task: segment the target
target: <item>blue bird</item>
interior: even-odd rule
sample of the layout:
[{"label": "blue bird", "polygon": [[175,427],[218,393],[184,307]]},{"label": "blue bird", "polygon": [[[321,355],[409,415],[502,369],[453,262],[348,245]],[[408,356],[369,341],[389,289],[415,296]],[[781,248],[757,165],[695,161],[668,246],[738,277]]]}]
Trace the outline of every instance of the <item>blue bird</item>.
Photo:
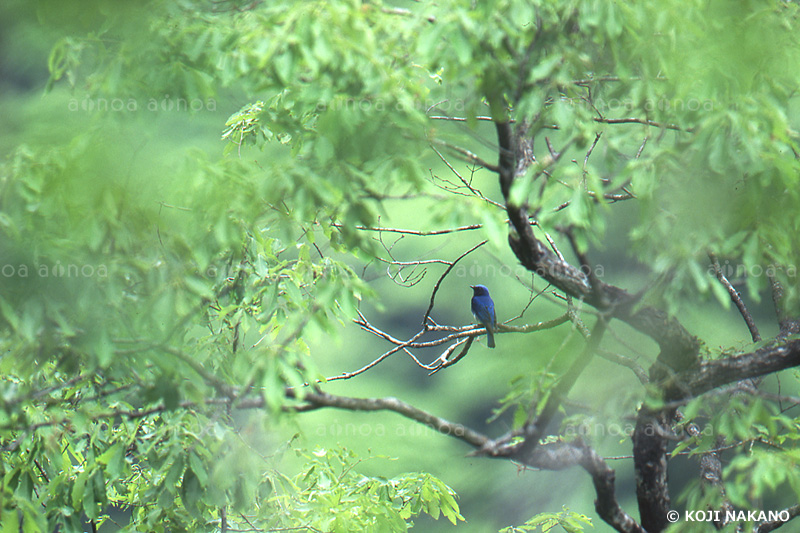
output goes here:
[{"label": "blue bird", "polygon": [[488,339],[487,344],[489,348],[495,348],[494,333],[496,326],[496,316],[494,307],[494,303],[487,288],[483,285],[470,286],[473,290],[473,296],[471,300],[471,309],[474,316],[479,323],[486,327]]}]

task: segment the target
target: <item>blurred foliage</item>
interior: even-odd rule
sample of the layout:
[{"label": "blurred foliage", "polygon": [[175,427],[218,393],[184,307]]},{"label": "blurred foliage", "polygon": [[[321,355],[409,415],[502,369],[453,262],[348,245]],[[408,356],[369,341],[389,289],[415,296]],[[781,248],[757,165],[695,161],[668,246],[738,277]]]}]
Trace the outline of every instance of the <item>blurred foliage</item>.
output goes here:
[{"label": "blurred foliage", "polygon": [[547,533],[554,530],[558,531],[562,530],[568,533],[578,533],[586,530],[584,526],[592,526],[591,519],[586,516],[567,509],[565,506],[560,513],[542,513],[531,519],[519,526],[511,526],[500,530],[500,533],[521,533],[541,531],[543,533]]},{"label": "blurred foliage", "polygon": [[[629,193],[636,210],[624,226],[630,252],[660,284],[646,296],[675,313],[712,295],[726,307],[730,298],[714,279],[708,253],[716,253],[730,278],[755,302],[767,291],[769,273],[784,284],[786,310],[796,314],[800,216],[799,75],[798,8],[795,3],[673,1],[635,5],[594,0],[423,2],[181,0],[126,3],[102,0],[4,4],[2,26],[39,27],[52,46],[40,66],[49,69],[45,102],[63,98],[70,113],[48,119],[66,132],[60,142],[30,134],[10,152],[0,168],[0,523],[8,530],[84,531],[83,519],[110,524],[109,509],[125,509],[128,531],[218,530],[223,520],[241,527],[302,527],[328,531],[403,531],[425,515],[455,524],[464,520],[451,488],[429,473],[368,476],[352,450],[276,444],[275,425],[298,423],[289,410],[303,399],[304,384],[324,378],[320,366],[361,304],[388,301],[362,275],[369,263],[399,250],[357,227],[379,225],[402,200],[394,219],[445,227],[481,223],[498,250],[504,248],[504,212],[470,191],[479,185],[489,198],[496,186],[478,174],[450,182],[429,159],[431,147],[465,146],[491,163],[497,155],[485,115],[528,122],[537,161],[515,185],[514,197],[528,202],[545,232],[569,225],[580,248],[603,248],[617,202],[602,193]],[[737,505],[748,506],[785,486],[800,497],[796,463],[797,419],[761,402],[732,402],[716,412],[700,401],[687,409],[686,422],[707,419],[710,436],[684,442],[674,452],[702,453],[716,446],[717,436],[753,446],[732,460],[725,472],[727,492]],[[521,362],[485,361],[514,373],[494,417],[517,425],[540,405],[578,340],[574,330],[566,340],[536,344],[542,358]],[[224,149],[176,149],[178,140],[196,135],[185,126],[146,139],[144,118],[171,111],[210,121]],[[509,532],[551,528],[580,531],[590,520],[565,508],[562,512],[539,514]],[[266,417],[243,418],[238,408],[250,391],[264,402]],[[282,446],[303,455],[293,475],[269,455]],[[158,143],[162,160],[145,153],[146,169],[133,164],[143,142]],[[594,380],[592,391],[617,399],[619,382]],[[684,500],[699,510],[710,496],[693,485]],[[563,154],[546,174],[538,173],[551,147]],[[627,410],[615,409],[606,421],[624,426]],[[638,390],[620,401],[629,407],[646,395]],[[211,115],[230,97],[223,118]],[[517,339],[516,349],[528,353],[532,347]],[[36,126],[22,121],[20,135]],[[591,435],[605,442],[620,435]]]}]

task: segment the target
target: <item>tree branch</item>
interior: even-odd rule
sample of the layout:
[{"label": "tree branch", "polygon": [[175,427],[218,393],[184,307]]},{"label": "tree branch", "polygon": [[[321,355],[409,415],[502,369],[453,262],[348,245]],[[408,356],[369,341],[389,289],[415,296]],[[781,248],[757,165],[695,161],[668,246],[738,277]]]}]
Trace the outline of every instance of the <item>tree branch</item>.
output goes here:
[{"label": "tree branch", "polygon": [[498,167],[485,161],[472,152],[463,148],[451,144],[444,141],[435,141],[439,144],[453,151],[466,161],[470,163],[478,165],[492,172],[498,172]]},{"label": "tree branch", "polygon": [[766,521],[759,524],[754,528],[754,533],[768,533],[777,529],[800,515],[800,505],[795,505],[784,510],[790,515],[787,521],[778,520],[772,521]]},{"label": "tree branch", "polygon": [[667,514],[670,509],[670,497],[667,479],[667,440],[664,436],[664,429],[674,417],[675,409],[665,410],[651,410],[645,403],[639,410],[633,435],[634,469],[637,499],[642,526],[648,531],[661,532],[668,526]]},{"label": "tree branch", "polygon": [[742,299],[740,294],[733,286],[722,271],[719,261],[714,253],[708,253],[709,257],[712,261],[716,277],[729,293],[732,302],[735,304],[743,318],[750,332],[753,342],[759,342],[762,340],[757,327],[751,315],[747,309]]},{"label": "tree branch", "polygon": [[[615,493],[615,472],[607,464],[604,459],[579,439],[573,443],[559,442],[541,446],[530,455],[525,457],[524,464],[536,468],[551,470],[559,470],[576,465],[583,467],[592,477],[597,495],[595,504],[598,514],[618,531],[622,533],[645,533],[641,526],[619,506]],[[395,398],[355,398],[331,395],[326,393],[309,393],[302,398],[305,403],[294,409],[301,412],[313,410],[324,407],[330,407],[355,411],[368,411],[389,410],[421,423],[441,433],[461,440],[492,457],[518,458],[515,448],[499,441],[494,441],[482,434],[460,424],[450,422],[405,403]]]},{"label": "tree branch", "polygon": [[[549,251],[544,244],[535,237],[528,221],[527,204],[517,205],[512,202],[510,192],[517,174],[518,158],[510,121],[498,118],[495,122],[499,148],[498,172],[501,189],[506,203],[508,216],[513,228],[509,235],[509,244],[520,262],[527,268],[571,296],[580,299],[604,313],[607,319],[615,318],[623,321],[655,340],[660,348],[660,352],[649,373],[650,381],[657,383],[674,374],[695,367],[699,361],[699,340],[689,333],[677,320],[658,309],[640,303],[638,295],[632,295],[620,288],[589,278],[586,274]],[[667,443],[661,428],[671,420],[675,409],[651,412],[644,404],[638,413],[636,428],[633,436],[638,500],[642,526],[647,530],[660,531],[666,527],[666,514],[669,508],[666,461]]]},{"label": "tree branch", "polygon": [[484,240],[463,253],[452,262],[436,282],[432,291],[429,305],[424,315],[422,322],[423,327],[427,327],[431,311],[434,306],[436,294],[442,282],[459,261],[481,246],[485,245],[488,241]]},{"label": "tree branch", "polygon": [[[510,122],[496,122],[499,148],[499,170],[501,190],[507,203],[507,210],[513,229],[509,236],[509,244],[520,262],[527,268],[569,295],[582,300],[599,310],[607,312],[609,317],[621,320],[654,339],[660,345],[659,366],[679,370],[690,367],[697,362],[700,343],[679,322],[662,311],[640,303],[638,296],[632,295],[620,288],[600,282],[600,287],[593,287],[586,274],[579,269],[560,259],[535,237],[531,228],[526,205],[517,206],[510,202],[510,190],[515,178],[516,154]],[[656,372],[656,377],[667,375],[667,371]]]},{"label": "tree branch", "polygon": [[642,526],[620,507],[615,494],[615,471],[609,467],[603,458],[590,448],[586,448],[580,464],[587,472],[591,475],[597,496],[595,503],[595,509],[600,517],[620,533],[646,533]]},{"label": "tree branch", "polygon": [[602,358],[630,369],[636,376],[640,383],[646,384],[650,381],[647,373],[642,366],[639,365],[635,360],[617,353],[612,352],[605,350],[597,350],[596,353]]},{"label": "tree branch", "polygon": [[355,411],[376,411],[385,410],[395,412],[405,417],[421,423],[439,432],[456,438],[476,447],[481,447],[489,441],[488,437],[461,424],[451,422],[426,412],[392,397],[384,398],[356,398],[332,395],[322,392],[306,393],[303,397],[304,404],[294,408],[295,411],[302,412],[318,409],[324,407],[330,407]]},{"label": "tree branch", "polygon": [[611,119],[600,117],[595,117],[594,121],[599,123],[614,124],[640,124],[670,130],[691,132],[694,130],[690,128],[684,128],[675,124],[667,123],[661,123],[653,120],[634,118],[623,118]]},{"label": "tree branch", "polygon": [[[721,497],[722,501],[720,510],[721,512],[722,520],[714,520],[714,526],[718,529],[722,529],[727,523],[727,517],[726,513],[734,511],[734,509],[725,491],[722,468],[721,452],[724,448],[725,442],[725,436],[719,435],[716,437],[715,448],[702,453],[700,459],[700,486],[704,494],[713,493],[712,490]],[[691,437],[697,439],[701,438],[701,429],[694,423],[688,423],[685,429],[686,433]],[[683,420],[683,414],[679,410],[675,418],[680,421]]]},{"label": "tree branch", "polygon": [[779,329],[779,333],[776,338],[780,340],[788,337],[791,335],[800,333],[800,319],[788,316],[784,308],[784,290],[782,284],[773,276],[768,274],[771,285],[773,301],[778,321]]},{"label": "tree branch", "polygon": [[602,519],[621,533],[647,533],[629,514],[620,507],[615,495],[615,472],[598,453],[579,439],[573,442],[559,442],[543,444],[523,456],[519,453],[522,443],[512,444],[506,437],[501,439],[488,441],[484,446],[470,455],[483,455],[496,458],[511,458],[533,468],[557,471],[579,464],[592,478],[596,493],[595,508]]},{"label": "tree branch", "polygon": [[675,394],[682,393],[684,398],[695,397],[718,387],[744,379],[753,378],[770,374],[792,367],[800,366],[800,339],[794,339],[784,344],[767,346],[753,352],[724,359],[704,361],[696,368],[679,373],[670,379],[668,386],[675,391]]},{"label": "tree branch", "polygon": [[[354,320],[361,328],[395,345],[395,347],[381,355],[376,359],[357,370],[326,378],[326,381],[349,379],[369,370],[390,356],[402,350],[409,354],[420,367],[431,370],[431,374],[455,363],[466,355],[465,351],[453,360],[448,360],[449,355],[466,340],[486,333],[485,327],[465,326],[444,326],[433,323],[430,319],[428,325],[422,329],[407,341],[400,340],[370,323],[363,314],[359,312],[359,318]],[[569,314],[565,314],[547,321],[519,326],[512,326],[498,323],[497,332],[506,332],[529,333],[554,328],[570,320]],[[417,348],[428,348],[442,345],[452,343],[439,357],[430,364],[426,365],[419,362],[408,349]],[[430,341],[420,342],[417,339],[427,332],[449,332],[450,334]],[[465,350],[471,345],[470,341]]]},{"label": "tree branch", "polygon": [[584,350],[578,358],[561,378],[539,414],[531,413],[523,429],[525,439],[519,448],[516,456],[523,458],[534,450],[544,436],[546,428],[566,398],[577,380],[592,358],[602,339],[608,324],[603,317],[599,317],[592,331]]},{"label": "tree branch", "polygon": [[[418,236],[430,236],[443,235],[465,231],[481,229],[484,226],[481,224],[474,224],[470,225],[440,230],[433,230],[427,231],[403,229],[384,227],[376,227],[356,226],[356,230],[367,231],[394,233]],[[335,223],[331,226],[339,228],[343,227],[343,224],[339,223]]]}]

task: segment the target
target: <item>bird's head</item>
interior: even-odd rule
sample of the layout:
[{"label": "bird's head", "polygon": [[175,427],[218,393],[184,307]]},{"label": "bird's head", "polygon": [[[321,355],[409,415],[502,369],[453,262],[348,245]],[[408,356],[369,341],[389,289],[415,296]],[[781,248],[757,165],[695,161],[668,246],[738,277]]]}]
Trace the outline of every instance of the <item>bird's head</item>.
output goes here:
[{"label": "bird's head", "polygon": [[489,292],[486,286],[482,285],[471,285],[473,286],[469,286],[473,289],[473,295],[476,296],[488,296]]}]

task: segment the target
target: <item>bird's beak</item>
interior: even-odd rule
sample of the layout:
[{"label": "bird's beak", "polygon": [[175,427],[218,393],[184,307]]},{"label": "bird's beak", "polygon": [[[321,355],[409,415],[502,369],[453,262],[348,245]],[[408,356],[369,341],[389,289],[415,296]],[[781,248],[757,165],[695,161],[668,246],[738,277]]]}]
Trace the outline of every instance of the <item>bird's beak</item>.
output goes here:
[{"label": "bird's beak", "polygon": [[471,285],[470,284],[470,288],[474,289],[476,287]]}]

